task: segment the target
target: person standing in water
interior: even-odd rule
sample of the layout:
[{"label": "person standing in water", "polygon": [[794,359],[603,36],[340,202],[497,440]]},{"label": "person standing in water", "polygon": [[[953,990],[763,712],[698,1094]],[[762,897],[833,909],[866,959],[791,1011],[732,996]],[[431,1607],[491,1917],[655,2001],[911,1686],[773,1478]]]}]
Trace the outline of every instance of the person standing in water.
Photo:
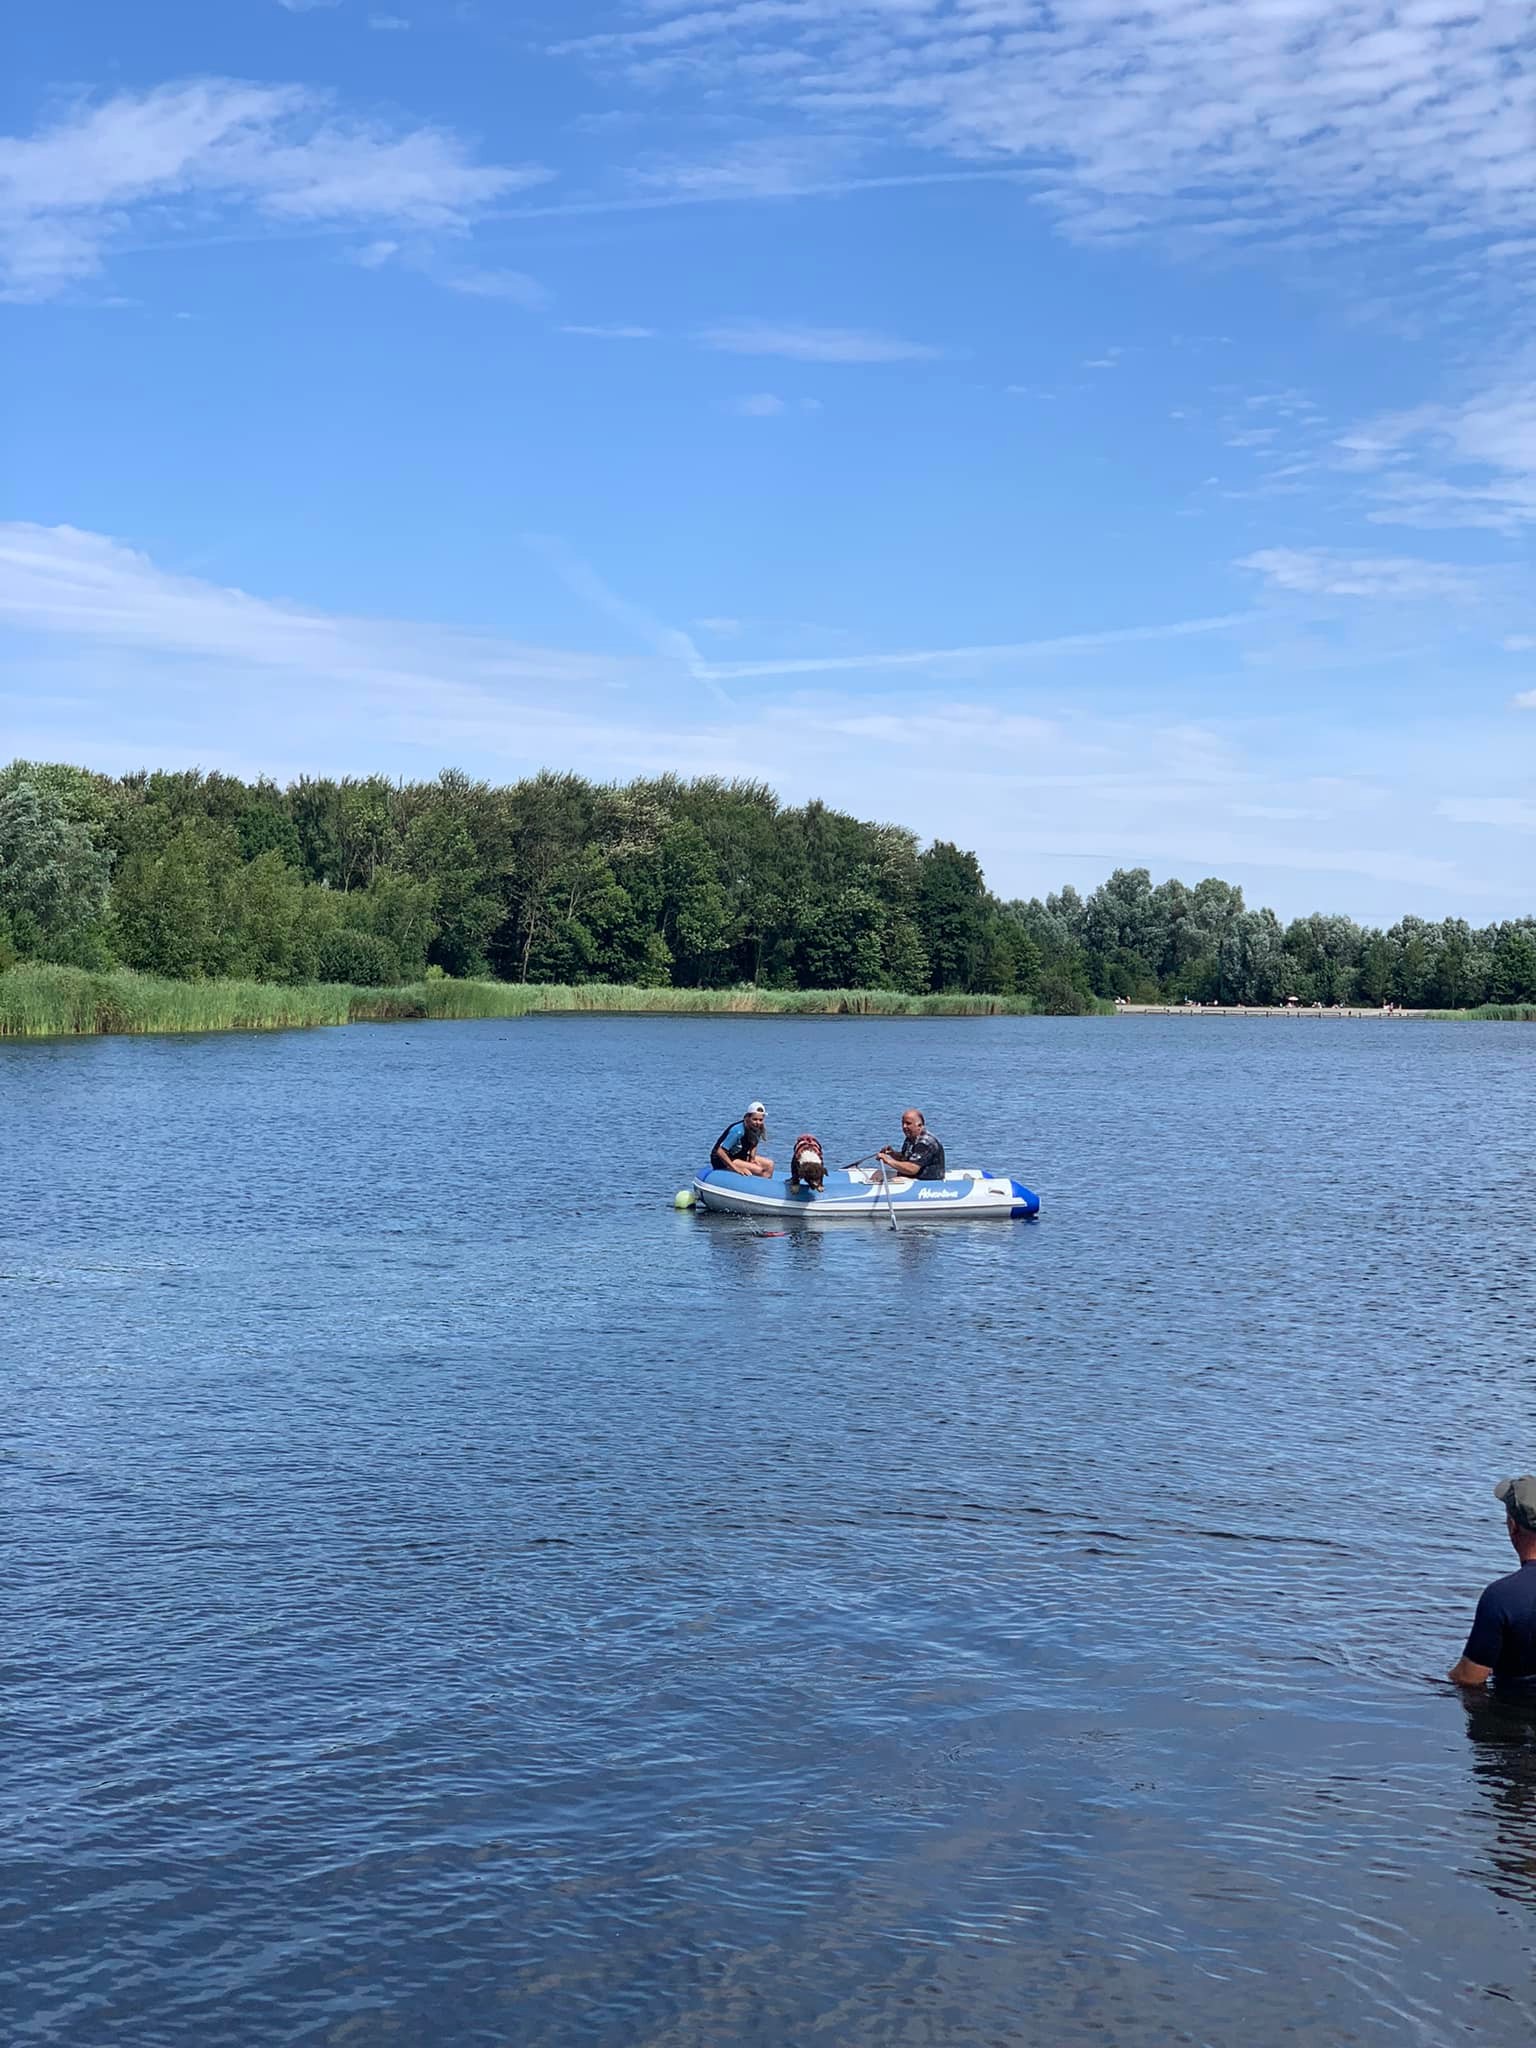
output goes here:
[{"label": "person standing in water", "polygon": [[1492,1679],[1496,1690],[1536,1703],[1536,1477],[1528,1475],[1499,1482],[1493,1493],[1505,1508],[1508,1540],[1520,1560],[1518,1569],[1489,1585],[1481,1596],[1463,1654],[1447,1676],[1458,1685],[1481,1689]]},{"label": "person standing in water", "polygon": [[882,1166],[895,1176],[924,1181],[943,1181],[946,1170],[945,1150],[941,1142],[927,1130],[923,1113],[914,1108],[907,1108],[900,1119],[904,1142],[898,1152],[887,1146],[876,1155]]},{"label": "person standing in water", "polygon": [[733,1172],[745,1176],[770,1177],[773,1172],[773,1160],[758,1154],[758,1147],[765,1135],[765,1108],[762,1102],[753,1101],[739,1120],[728,1127],[717,1140],[712,1150],[710,1163],[713,1170]]}]

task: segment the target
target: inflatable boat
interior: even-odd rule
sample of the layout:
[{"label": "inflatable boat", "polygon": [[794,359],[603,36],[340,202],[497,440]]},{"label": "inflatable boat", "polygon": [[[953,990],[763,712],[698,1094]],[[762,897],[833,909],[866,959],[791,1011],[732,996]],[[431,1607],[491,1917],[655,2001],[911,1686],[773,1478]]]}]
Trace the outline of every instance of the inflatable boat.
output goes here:
[{"label": "inflatable boat", "polygon": [[757,1178],[711,1168],[694,1178],[693,1191],[698,1207],[711,1211],[763,1218],[818,1223],[844,1219],[882,1222],[917,1223],[1036,1217],[1040,1206],[1038,1196],[1018,1181],[969,1169],[949,1172],[941,1182],[892,1178],[888,1193],[878,1171],[828,1170],[820,1191],[779,1178]]}]

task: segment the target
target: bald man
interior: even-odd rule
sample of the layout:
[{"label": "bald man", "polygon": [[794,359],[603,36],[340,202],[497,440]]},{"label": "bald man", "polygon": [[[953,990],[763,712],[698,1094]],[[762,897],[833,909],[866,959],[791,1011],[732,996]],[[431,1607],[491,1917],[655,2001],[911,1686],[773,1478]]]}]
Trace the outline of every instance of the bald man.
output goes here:
[{"label": "bald man", "polygon": [[903,1142],[899,1152],[885,1146],[876,1156],[892,1176],[923,1181],[943,1181],[947,1169],[943,1144],[927,1130],[924,1115],[916,1108],[908,1108],[902,1113],[901,1123]]}]

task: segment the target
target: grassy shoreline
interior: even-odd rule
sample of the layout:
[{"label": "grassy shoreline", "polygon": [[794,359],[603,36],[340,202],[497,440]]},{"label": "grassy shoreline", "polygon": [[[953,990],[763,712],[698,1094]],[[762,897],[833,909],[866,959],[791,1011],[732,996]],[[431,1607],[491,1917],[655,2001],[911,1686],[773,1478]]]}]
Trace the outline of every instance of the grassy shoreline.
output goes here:
[{"label": "grassy shoreline", "polygon": [[122,970],[102,973],[35,964],[0,972],[0,1038],[270,1030],[389,1021],[444,1021],[568,1012],[649,1015],[913,1016],[1031,1015],[1029,998],[991,995],[911,996],[895,991],[811,991],[647,989],[604,984],[534,985],[436,979],[404,987],[372,989],[330,983],[295,987],[236,981],[171,982]]},{"label": "grassy shoreline", "polygon": [[[0,972],[0,1038],[275,1030],[390,1021],[448,1021],[565,1013],[691,1016],[718,1015],[912,1017],[1028,1016],[1036,1013],[1029,997],[980,994],[910,995],[890,990],[796,990],[643,988],[606,984],[545,985],[438,979],[392,988],[365,988],[341,984],[290,986],[229,980],[171,981],[122,970],[98,973],[50,965],[23,965]],[[1508,1021],[1536,1023],[1536,1005],[1490,1004],[1471,1009],[1406,1013],[1432,1021]],[[1190,1014],[1174,1006],[1132,1006],[1118,1014]],[[1098,1002],[1096,1014],[1116,1015],[1113,1004]]]}]

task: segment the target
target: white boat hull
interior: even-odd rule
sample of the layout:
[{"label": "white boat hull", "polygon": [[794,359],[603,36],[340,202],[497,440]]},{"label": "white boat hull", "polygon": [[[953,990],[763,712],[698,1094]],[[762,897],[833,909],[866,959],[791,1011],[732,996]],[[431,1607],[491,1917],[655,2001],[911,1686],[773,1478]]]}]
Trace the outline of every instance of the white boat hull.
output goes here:
[{"label": "white boat hull", "polygon": [[951,1171],[943,1181],[892,1180],[888,1193],[878,1175],[857,1171],[828,1172],[822,1190],[791,1185],[785,1178],[761,1178],[712,1169],[696,1177],[693,1188],[698,1206],[708,1211],[786,1222],[817,1224],[835,1221],[889,1222],[894,1214],[897,1225],[992,1219],[1028,1219],[1039,1213],[1039,1198],[1020,1182],[971,1170]]}]

